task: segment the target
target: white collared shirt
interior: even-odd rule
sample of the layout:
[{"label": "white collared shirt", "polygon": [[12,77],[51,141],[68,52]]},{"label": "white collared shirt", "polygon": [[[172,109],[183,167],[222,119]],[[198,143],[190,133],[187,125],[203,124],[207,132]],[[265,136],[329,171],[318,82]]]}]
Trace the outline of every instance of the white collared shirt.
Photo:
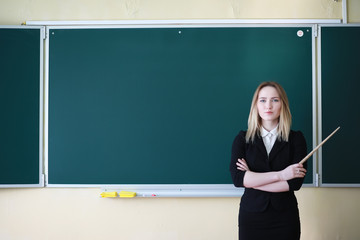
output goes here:
[{"label": "white collared shirt", "polygon": [[278,126],[277,126],[272,130],[270,132],[265,129],[262,126],[261,129],[261,136],[262,136],[265,147],[268,154],[268,156],[275,142],[278,135],[277,128],[278,130]]}]

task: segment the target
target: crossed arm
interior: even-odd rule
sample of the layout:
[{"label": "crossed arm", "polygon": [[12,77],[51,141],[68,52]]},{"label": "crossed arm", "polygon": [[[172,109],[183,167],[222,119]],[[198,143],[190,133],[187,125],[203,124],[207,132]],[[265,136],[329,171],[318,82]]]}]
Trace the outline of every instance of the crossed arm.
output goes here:
[{"label": "crossed arm", "polygon": [[238,170],[245,172],[243,182],[244,186],[248,188],[253,188],[259,190],[270,192],[282,192],[289,191],[289,185],[287,181],[296,178],[304,178],[306,173],[306,169],[304,168],[302,164],[296,163],[298,164],[293,164],[281,171],[277,171],[261,173],[253,172],[250,170],[244,158],[238,160],[236,164]]}]

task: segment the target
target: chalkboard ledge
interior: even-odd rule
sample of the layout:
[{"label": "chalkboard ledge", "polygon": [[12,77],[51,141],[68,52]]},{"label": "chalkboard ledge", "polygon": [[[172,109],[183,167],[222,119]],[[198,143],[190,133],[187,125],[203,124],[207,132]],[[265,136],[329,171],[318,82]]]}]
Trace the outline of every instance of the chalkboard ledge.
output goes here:
[{"label": "chalkboard ledge", "polygon": [[137,197],[241,197],[244,192],[244,188],[237,188],[230,184],[208,184],[196,185],[191,184],[187,185],[178,185],[167,184],[163,185],[120,185],[102,186],[102,192],[115,192],[126,191],[135,192]]}]

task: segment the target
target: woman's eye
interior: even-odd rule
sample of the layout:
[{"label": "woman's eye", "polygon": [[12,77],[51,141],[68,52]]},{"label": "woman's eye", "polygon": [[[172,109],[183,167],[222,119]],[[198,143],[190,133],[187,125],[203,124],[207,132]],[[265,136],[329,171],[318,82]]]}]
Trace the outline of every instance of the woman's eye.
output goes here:
[{"label": "woman's eye", "polygon": [[263,103],[267,102],[263,99],[260,99],[259,102]]},{"label": "woman's eye", "polygon": [[272,102],[279,102],[279,99],[272,99]]}]

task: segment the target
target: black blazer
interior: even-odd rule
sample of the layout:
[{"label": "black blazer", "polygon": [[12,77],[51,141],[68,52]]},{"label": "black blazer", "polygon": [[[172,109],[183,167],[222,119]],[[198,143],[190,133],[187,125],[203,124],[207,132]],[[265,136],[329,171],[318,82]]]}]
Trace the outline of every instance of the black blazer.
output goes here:
[{"label": "black blazer", "polygon": [[[251,171],[258,172],[280,171],[292,164],[297,163],[307,154],[306,143],[304,136],[300,131],[291,131],[290,133],[288,142],[276,140],[272,149],[269,155],[267,154],[266,149],[261,136],[256,136],[254,143],[246,143],[245,137],[246,133],[245,131],[241,131],[235,138],[232,147],[230,170],[233,182],[236,187],[244,187],[243,180],[245,172],[238,170],[236,163],[239,158],[244,158],[246,161]],[[274,193],[257,190],[250,188],[246,188],[241,200],[241,209],[252,212],[262,212],[267,208],[268,204],[272,204],[273,207],[278,210],[284,210],[297,205],[297,200],[293,192],[300,189],[303,183],[304,178],[296,178],[288,181],[289,187],[289,192]],[[306,162],[303,167],[307,167]]]}]

